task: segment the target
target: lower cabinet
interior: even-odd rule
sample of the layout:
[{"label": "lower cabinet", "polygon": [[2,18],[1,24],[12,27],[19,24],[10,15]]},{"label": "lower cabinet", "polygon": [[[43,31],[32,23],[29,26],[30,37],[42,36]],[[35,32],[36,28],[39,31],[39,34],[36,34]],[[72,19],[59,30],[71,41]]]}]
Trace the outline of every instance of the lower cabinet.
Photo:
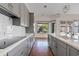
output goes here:
[{"label": "lower cabinet", "polygon": [[58,44],[57,45],[57,56],[66,56],[66,48],[62,47],[62,45]]},{"label": "lower cabinet", "polygon": [[78,50],[77,50],[74,48],[70,46],[67,46],[67,53],[68,51],[67,55],[70,56],[79,56],[79,54]]},{"label": "lower cabinet", "polygon": [[53,39],[51,48],[52,50],[54,55],[58,54],[57,53],[57,47],[56,43],[57,45],[56,40],[55,42]]},{"label": "lower cabinet", "polygon": [[55,56],[79,56],[79,50],[78,50],[67,44],[63,42],[57,38],[56,38],[51,35],[47,35],[49,36],[48,39],[49,45],[52,50],[52,52],[53,52]]},{"label": "lower cabinet", "polygon": [[[28,56],[32,47],[33,43],[32,39],[33,41],[33,37],[29,37],[29,38],[23,41],[15,47],[8,52],[7,55],[8,56]],[[14,44],[16,44],[15,42]],[[32,43],[32,44],[31,45],[31,43]]]},{"label": "lower cabinet", "polygon": [[57,55],[60,56],[66,56],[66,46],[67,48],[66,44],[58,40],[57,41]]},{"label": "lower cabinet", "polygon": [[53,52],[54,55],[58,54],[57,53],[57,45],[56,41],[54,37],[51,37],[51,48]]}]

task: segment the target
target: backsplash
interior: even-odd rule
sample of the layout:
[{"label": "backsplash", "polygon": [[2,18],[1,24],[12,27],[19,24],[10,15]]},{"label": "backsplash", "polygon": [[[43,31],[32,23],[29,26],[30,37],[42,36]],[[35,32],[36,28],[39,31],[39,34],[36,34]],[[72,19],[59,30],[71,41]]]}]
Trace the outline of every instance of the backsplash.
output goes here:
[{"label": "backsplash", "polygon": [[18,36],[25,35],[25,27],[17,26],[12,25],[12,19],[9,17],[2,14],[0,14],[0,39],[1,37],[10,36]]}]

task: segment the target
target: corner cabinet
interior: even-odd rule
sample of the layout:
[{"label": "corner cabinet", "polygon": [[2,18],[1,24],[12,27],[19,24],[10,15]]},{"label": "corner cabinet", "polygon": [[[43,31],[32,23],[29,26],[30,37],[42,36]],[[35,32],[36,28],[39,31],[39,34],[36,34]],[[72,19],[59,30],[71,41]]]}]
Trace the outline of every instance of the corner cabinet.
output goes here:
[{"label": "corner cabinet", "polygon": [[21,26],[29,27],[29,12],[26,6],[26,5],[21,3],[20,6],[20,14],[21,20],[20,18]]}]

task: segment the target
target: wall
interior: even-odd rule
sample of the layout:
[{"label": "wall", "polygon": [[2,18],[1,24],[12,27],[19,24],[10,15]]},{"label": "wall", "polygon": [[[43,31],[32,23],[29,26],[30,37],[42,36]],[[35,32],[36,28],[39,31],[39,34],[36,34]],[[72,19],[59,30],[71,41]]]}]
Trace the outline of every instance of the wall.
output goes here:
[{"label": "wall", "polygon": [[1,37],[10,36],[14,36],[18,35],[16,36],[25,35],[25,28],[20,26],[13,26],[12,23],[12,19],[7,16],[6,16],[2,14],[0,14],[0,39]]},{"label": "wall", "polygon": [[69,14],[65,15],[61,15],[61,17],[56,19],[56,29],[55,33],[58,35],[59,35],[60,29],[60,22],[61,20],[70,21],[79,20],[79,14]]}]

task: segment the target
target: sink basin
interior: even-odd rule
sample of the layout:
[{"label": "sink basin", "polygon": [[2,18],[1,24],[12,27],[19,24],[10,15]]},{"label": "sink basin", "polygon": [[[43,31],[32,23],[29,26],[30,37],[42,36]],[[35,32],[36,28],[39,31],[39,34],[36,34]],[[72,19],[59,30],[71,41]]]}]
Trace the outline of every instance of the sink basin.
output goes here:
[{"label": "sink basin", "polygon": [[15,36],[17,37],[12,37],[0,40],[0,49],[4,49],[5,48],[18,41],[26,37],[27,36]]}]

